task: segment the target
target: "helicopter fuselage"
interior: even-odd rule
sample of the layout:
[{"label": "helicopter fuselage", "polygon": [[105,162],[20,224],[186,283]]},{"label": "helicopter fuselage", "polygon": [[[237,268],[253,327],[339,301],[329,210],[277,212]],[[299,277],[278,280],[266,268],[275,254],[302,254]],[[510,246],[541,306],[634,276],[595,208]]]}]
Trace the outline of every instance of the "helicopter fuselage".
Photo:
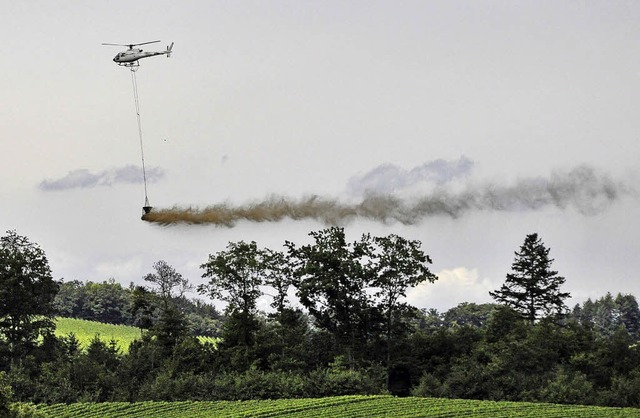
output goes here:
[{"label": "helicopter fuselage", "polygon": [[113,59],[113,61],[120,65],[130,65],[134,63],[138,60],[143,58],[155,56],[160,55],[165,55],[169,53],[167,51],[159,52],[144,52],[139,49],[134,49],[132,50],[128,50],[124,52],[118,53]]},{"label": "helicopter fuselage", "polygon": [[[131,67],[138,66],[138,60],[144,58],[156,56],[161,55],[171,56],[173,45],[173,41],[166,49],[165,51],[151,52],[143,52],[143,50],[138,48],[133,48],[134,45],[130,45],[129,49],[123,52],[118,53],[113,59],[114,62],[121,66]],[[107,45],[117,45],[115,44],[104,44]]]}]

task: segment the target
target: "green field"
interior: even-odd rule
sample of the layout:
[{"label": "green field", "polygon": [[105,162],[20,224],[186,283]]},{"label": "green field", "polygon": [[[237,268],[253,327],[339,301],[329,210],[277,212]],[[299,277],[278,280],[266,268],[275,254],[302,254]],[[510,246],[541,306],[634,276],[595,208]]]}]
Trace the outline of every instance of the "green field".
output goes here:
[{"label": "green field", "polygon": [[[113,338],[121,352],[127,352],[130,344],[136,339],[140,339],[141,333],[139,329],[131,326],[108,324],[98,322],[79,319],[58,317],[55,321],[56,325],[55,335],[59,337],[68,335],[72,332],[78,340],[82,349],[87,348],[91,341],[96,335],[103,341],[108,344]],[[202,342],[209,342],[215,345],[217,340],[211,337],[203,337],[201,336],[197,338]]]},{"label": "green field", "polygon": [[165,418],[244,417],[316,417],[339,418],[364,417],[368,418],[383,417],[502,417],[534,417],[538,418],[575,417],[640,417],[640,409],[628,408],[614,408],[534,403],[502,402],[410,397],[406,398],[396,398],[389,396],[343,396],[337,397],[310,399],[296,399],[253,401],[186,402],[88,403],[40,405],[36,408],[51,417],[70,418],[140,418],[144,417]]},{"label": "green field", "polygon": [[112,339],[115,340],[118,347],[122,352],[127,352],[130,344],[136,339],[140,339],[141,333],[139,329],[131,326],[108,324],[98,322],[79,319],[58,317],[56,320],[56,327],[55,336],[66,336],[73,333],[78,340],[81,348],[86,349],[93,338],[97,335],[104,342],[109,343]]}]

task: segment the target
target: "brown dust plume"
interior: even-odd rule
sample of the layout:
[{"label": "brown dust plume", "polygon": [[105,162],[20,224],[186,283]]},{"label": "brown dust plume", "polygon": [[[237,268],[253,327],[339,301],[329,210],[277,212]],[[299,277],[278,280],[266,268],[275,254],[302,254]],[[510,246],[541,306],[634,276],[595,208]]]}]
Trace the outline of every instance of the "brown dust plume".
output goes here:
[{"label": "brown dust plume", "polygon": [[155,209],[142,216],[143,220],[161,225],[184,224],[210,224],[230,227],[243,220],[258,222],[277,222],[287,218],[295,220],[312,219],[331,225],[339,225],[356,218],[366,219],[384,223],[397,222],[408,225],[415,224],[428,217],[443,215],[456,218],[473,211],[529,211],[552,207],[561,209],[572,208],[584,215],[592,215],[604,211],[613,202],[623,195],[632,193],[631,188],[589,167],[584,166],[565,172],[554,173],[548,178],[535,178],[521,179],[508,186],[493,184],[471,185],[460,191],[453,191],[443,186],[425,195],[412,198],[401,198],[389,194],[381,195],[371,191],[358,203],[353,204],[341,202],[337,199],[316,196],[294,199],[281,196],[271,196],[259,202],[236,206],[224,203],[202,208],[176,206],[164,209]]}]

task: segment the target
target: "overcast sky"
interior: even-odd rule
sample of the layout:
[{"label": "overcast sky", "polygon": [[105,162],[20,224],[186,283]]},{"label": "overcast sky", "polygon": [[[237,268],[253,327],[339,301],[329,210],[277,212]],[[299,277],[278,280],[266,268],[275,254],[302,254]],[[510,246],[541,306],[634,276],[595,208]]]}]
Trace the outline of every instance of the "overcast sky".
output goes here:
[{"label": "overcast sky", "polygon": [[140,148],[130,72],[111,61],[124,48],[100,44],[163,41],[142,48],[154,52],[175,41],[173,56],[142,59],[137,76],[150,204],[157,208],[255,203],[273,194],[298,199],[313,195],[354,203],[370,192],[406,199],[442,196],[475,202],[461,213],[426,215],[409,225],[393,220],[348,219],[343,225],[351,241],[368,231],[375,235],[395,234],[422,241],[424,251],[431,256],[438,282],[412,290],[409,300],[418,307],[445,310],[461,302],[490,302],[488,291],[500,287],[526,234],[538,232],[575,302],[619,292],[640,295],[640,225],[637,190],[640,122],[640,3],[633,1],[230,1],[3,1],[0,31],[4,52],[0,66],[0,232],[14,229],[45,249],[55,278],[141,283],[155,261],[164,259],[195,284],[203,283],[201,264],[232,241],[255,241],[261,246],[279,250],[285,240],[307,244],[309,232],[326,227],[319,221],[239,222],[232,228],[209,225],[160,226],[140,221],[144,192],[140,174]]}]

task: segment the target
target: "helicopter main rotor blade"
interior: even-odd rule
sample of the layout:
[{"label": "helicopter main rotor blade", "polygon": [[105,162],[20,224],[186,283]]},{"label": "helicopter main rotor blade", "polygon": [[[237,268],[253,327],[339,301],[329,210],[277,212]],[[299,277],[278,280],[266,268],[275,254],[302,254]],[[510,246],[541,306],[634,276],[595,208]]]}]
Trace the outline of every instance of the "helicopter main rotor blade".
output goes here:
[{"label": "helicopter main rotor blade", "polygon": [[157,43],[161,41],[159,40],[154,40],[156,41],[143,42],[145,43],[129,44],[132,45],[137,46],[144,45],[153,43]]},{"label": "helicopter main rotor blade", "polygon": [[102,45],[118,46],[129,47],[131,50],[134,46],[147,45],[145,44],[157,43],[161,41],[159,40],[154,40],[156,41],[151,41],[142,43],[124,44],[106,43],[102,43]]}]

